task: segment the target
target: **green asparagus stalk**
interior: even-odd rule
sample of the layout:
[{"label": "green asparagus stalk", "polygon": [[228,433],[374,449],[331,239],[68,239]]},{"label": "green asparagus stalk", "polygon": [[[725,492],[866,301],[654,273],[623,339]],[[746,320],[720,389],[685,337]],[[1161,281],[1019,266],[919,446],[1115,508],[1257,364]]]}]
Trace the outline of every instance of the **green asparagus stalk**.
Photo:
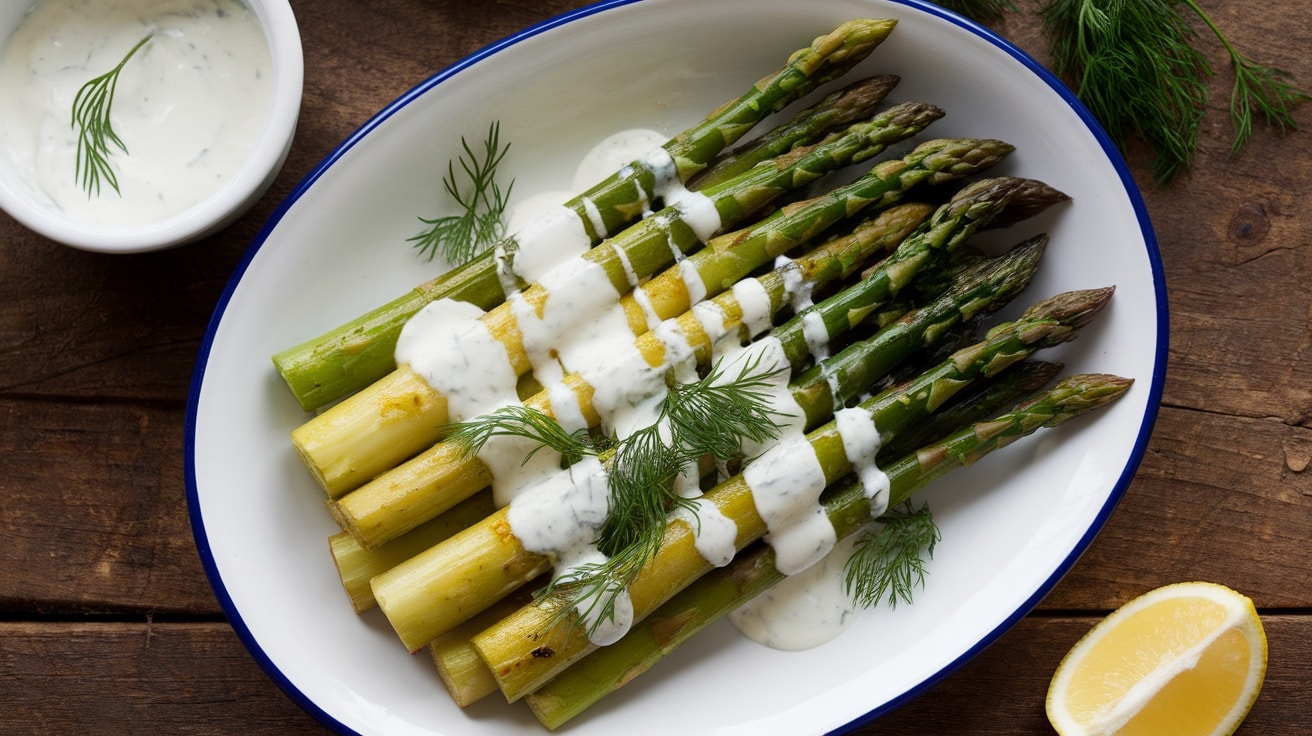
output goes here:
[{"label": "green asparagus stalk", "polygon": [[[405,321],[424,305],[439,298],[454,298],[489,309],[504,299],[493,249],[348,323],[273,356],[274,365],[304,410],[312,411],[358,391],[386,375],[395,367],[393,352],[398,334]],[[712,112],[704,121],[671,139],[663,147],[672,159],[680,182],[688,180],[760,121],[856,66],[891,33],[897,21],[860,19],[848,22],[791,55],[785,67],[756,83],[747,93]],[[635,162],[565,205],[576,212],[596,243],[635,220],[643,210],[639,204],[657,197],[657,174],[642,162]],[[588,211],[594,206],[607,232],[598,232]]]},{"label": "green asparagus stalk", "polygon": [[[884,303],[932,265],[941,263],[981,227],[992,224],[997,216],[1004,213],[1011,217],[1016,210],[1022,210],[1028,216],[1067,199],[1066,195],[1039,181],[1012,177],[997,177],[977,181],[967,186],[936,212],[933,219],[878,266],[878,273],[868,274],[856,288],[847,290],[839,302],[834,303],[821,314],[827,332],[834,336],[844,329],[843,323],[873,304]],[[797,360],[809,350],[800,325],[809,318],[804,311],[783,328],[785,350],[791,360]]]},{"label": "green asparagus stalk", "polygon": [[[881,328],[871,339],[853,344],[835,356],[821,360],[814,371],[803,374],[788,387],[805,417],[804,430],[833,417],[859,391],[865,391],[892,368],[919,350],[934,345],[948,327],[1004,306],[1029,283],[1047,239],[1037,238],[1004,255],[961,270],[952,289],[926,305]],[[625,586],[630,580],[622,573],[612,572],[611,567],[622,565],[635,572],[646,555],[651,554],[660,538],[665,519],[653,514],[616,513],[620,510],[647,506],[645,499],[654,495],[649,487],[634,488],[629,484],[611,484],[610,511],[597,532],[596,545],[615,560],[604,568],[607,579]],[[845,307],[845,300],[836,296],[819,304],[820,311]],[[804,401],[822,394],[829,402]],[[634,558],[626,557],[627,547],[633,550]],[[851,288],[862,288],[868,279]]]},{"label": "green asparagus stalk", "polygon": [[[939,185],[988,169],[1010,153],[1013,147],[1000,141],[971,139],[942,139],[923,142],[899,160],[881,162],[857,182],[816,198],[784,207],[749,227],[712,239],[706,246],[689,256],[684,267],[665,270],[640,288],[657,319],[672,319],[692,308],[692,297],[688,290],[686,274],[694,270],[705,293],[702,298],[716,296],[761,267],[815,239],[825,228],[862,213],[877,213],[903,199],[914,188],[924,184]],[[806,263],[797,265],[804,281],[819,277],[807,272],[816,264]],[[1006,207],[1033,208],[1033,204],[1016,195]],[[900,105],[888,111],[887,115],[918,114]],[[940,214],[938,227],[950,230],[943,222],[962,215]],[[857,251],[849,256],[864,262],[871,254]]]},{"label": "green asparagus stalk", "polygon": [[[338,497],[435,443],[449,420],[445,396],[417,379],[407,365],[400,367],[343,402],[308,420],[292,433],[293,447],[330,498]],[[718,212],[722,230],[747,222],[784,192],[801,187],[842,167],[870,159],[891,144],[916,134],[943,114],[937,107],[918,103],[905,103],[813,146],[802,147],[755,167],[740,176],[701,190]],[[645,279],[673,262],[675,249],[687,254],[702,241],[678,202],[633,225],[584,254],[581,258],[603,267],[619,295],[632,290],[631,278]],[[842,217],[847,206],[857,210],[872,191],[890,201],[902,195],[901,185],[922,180],[931,167],[951,157],[926,157],[931,163],[913,168],[899,166],[896,175],[863,177],[864,184],[817,200],[800,212],[766,217],[767,226],[748,230],[758,239],[798,243]],[[504,345],[516,375],[526,375],[532,367],[513,307],[505,302],[482,316],[492,335]],[[535,284],[521,292],[526,303],[541,311],[550,291]]]},{"label": "green asparagus stalk", "polygon": [[[792,382],[792,395],[808,418],[807,426],[812,428],[855,397],[854,391],[869,387],[917,353],[932,347],[953,327],[997,310],[1008,303],[1028,285],[1047,243],[1047,236],[1036,236],[1000,255],[965,267],[945,294],[881,329],[870,339],[856,343],[807,369]],[[867,278],[852,289],[865,287]]]},{"label": "green asparagus stalk", "polygon": [[716,158],[712,164],[692,178],[688,184],[690,188],[705,188],[743,173],[762,161],[778,156],[800,145],[817,140],[830,132],[835,132],[870,116],[875,108],[900,81],[896,75],[882,75],[861,80],[830,94],[814,105],[767,132]]},{"label": "green asparagus stalk", "polygon": [[1026,360],[1010,368],[1000,375],[982,384],[976,385],[958,395],[948,404],[928,418],[901,432],[892,440],[882,445],[878,456],[881,463],[890,462],[923,446],[939,441],[957,428],[982,421],[1013,405],[1022,398],[1036,393],[1055,379],[1063,367],[1060,363],[1037,360]]},{"label": "green asparagus stalk", "polygon": [[[545,726],[553,730],[647,670],[699,632],[786,577],[775,568],[773,548],[760,543],[723,568],[712,571],[670,599],[615,644],[598,649],[526,697],[529,707]],[[1070,377],[1036,398],[991,420],[967,423],[938,442],[909,453],[884,467],[891,485],[890,506],[897,505],[951,469],[972,463],[985,455],[1042,428],[1051,428],[1110,403],[1130,389],[1131,380],[1093,373]],[[858,480],[850,477],[829,492],[823,504],[839,539],[861,530],[870,520],[869,496]]]},{"label": "green asparagus stalk", "polygon": [[[1068,292],[1033,305],[1019,320],[994,327],[985,341],[962,350],[899,391],[883,393],[859,405],[870,414],[881,436],[891,436],[931,413],[972,381],[996,374],[1039,349],[1069,341],[1110,299],[1112,288]],[[597,648],[580,624],[552,628],[560,620],[561,602],[550,598],[523,608],[472,639],[508,700],[515,702]],[[637,621],[712,568],[695,548],[693,528],[680,518],[669,523],[658,551],[626,589]],[[741,473],[717,485],[703,496],[737,527],[736,550],[766,535],[767,529],[756,508],[751,489]],[[805,435],[829,485],[853,470],[835,423],[831,422]]]}]

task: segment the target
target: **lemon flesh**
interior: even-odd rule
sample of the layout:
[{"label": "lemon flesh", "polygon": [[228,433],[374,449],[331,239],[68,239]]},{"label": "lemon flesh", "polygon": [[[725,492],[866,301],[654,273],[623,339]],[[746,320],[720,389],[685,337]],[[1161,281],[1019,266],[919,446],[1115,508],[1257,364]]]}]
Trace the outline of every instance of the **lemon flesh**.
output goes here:
[{"label": "lemon flesh", "polygon": [[1183,736],[1229,734],[1241,723],[1260,689],[1266,666],[1266,639],[1251,600],[1225,587],[1208,583],[1184,583],[1156,589],[1122,606],[1081,639],[1058,667],[1048,693],[1048,716],[1057,731],[1067,736],[1102,734],[1124,736],[1171,733]]}]

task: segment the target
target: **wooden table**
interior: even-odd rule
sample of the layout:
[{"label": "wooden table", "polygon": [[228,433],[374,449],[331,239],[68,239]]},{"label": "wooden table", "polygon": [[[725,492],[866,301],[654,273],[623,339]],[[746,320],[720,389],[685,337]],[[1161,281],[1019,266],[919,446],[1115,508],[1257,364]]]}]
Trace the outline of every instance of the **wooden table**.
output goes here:
[{"label": "wooden table", "polygon": [[[375,111],[438,69],[514,31],[584,3],[569,0],[474,2],[303,0],[294,3],[303,32],[306,66],[303,113],[291,156],[268,196],[231,228],[203,243],[151,255],[109,256],[71,250],[39,237],[0,214],[0,548],[0,733],[317,733],[324,729],[286,697],[251,658],[228,626],[203,573],[189,530],[183,476],[183,425],[189,378],[208,319],[231,271],[277,203],[304,175]],[[1281,136],[1262,128],[1242,155],[1229,157],[1228,71],[1219,46],[1206,37],[1204,47],[1219,73],[1194,170],[1166,190],[1151,186],[1143,151],[1130,153],[1159,237],[1169,285],[1172,330],[1163,408],[1141,469],[1119,509],[1084,557],[1037,609],[991,647],[924,695],[861,733],[990,734],[1048,732],[1042,703],[1048,680],[1063,653],[1100,617],[1135,595],[1162,584],[1197,579],[1229,584],[1256,599],[1270,640],[1268,681],[1241,734],[1312,734],[1312,374],[1312,150],[1307,131]],[[1203,4],[1239,47],[1288,71],[1312,89],[1312,34],[1302,0],[1205,0]],[[1041,58],[1044,50],[1036,21],[1013,17],[996,28]],[[1296,113],[1302,127],[1312,129],[1312,106]]]}]

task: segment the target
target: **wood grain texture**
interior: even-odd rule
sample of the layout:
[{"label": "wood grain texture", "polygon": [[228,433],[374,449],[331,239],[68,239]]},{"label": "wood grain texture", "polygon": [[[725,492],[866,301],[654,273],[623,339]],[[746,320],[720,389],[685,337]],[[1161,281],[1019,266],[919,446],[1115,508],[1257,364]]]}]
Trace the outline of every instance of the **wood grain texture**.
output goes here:
[{"label": "wood grain texture", "polygon": [[[509,34],[584,4],[576,1],[294,0],[306,52],[305,96],[297,136],[284,169],[265,198],[227,231],[184,249],[125,257],[78,252],[40,238],[0,214],[0,549],[0,733],[87,734],[181,733],[316,734],[327,730],[280,690],[240,644],[208,585],[192,541],[185,501],[182,449],[186,397],[194,361],[211,314],[244,252],[280,201],[371,116],[438,70]],[[1047,681],[1063,653],[1106,612],[1152,587],[1189,578],[1226,583],[1255,598],[1271,642],[1269,675],[1260,700],[1239,734],[1312,734],[1312,472],[1312,143],[1312,105],[1297,110],[1300,130],[1282,135],[1260,127],[1244,152],[1231,156],[1226,59],[1218,43],[1199,36],[1214,70],[1213,95],[1194,168],[1168,189],[1151,184],[1148,155],[1131,142],[1129,161],[1157,231],[1170,299],[1170,352],[1163,407],[1142,465],[1123,502],[1082,559],[1035,610],[985,651],[919,697],[858,732],[862,734],[1032,734],[1049,732],[1042,710]],[[1301,0],[1208,0],[1201,4],[1240,47],[1312,87],[1312,33]],[[1009,17],[995,28],[1042,60],[1046,54],[1033,0],[1021,0],[1022,15]]]}]

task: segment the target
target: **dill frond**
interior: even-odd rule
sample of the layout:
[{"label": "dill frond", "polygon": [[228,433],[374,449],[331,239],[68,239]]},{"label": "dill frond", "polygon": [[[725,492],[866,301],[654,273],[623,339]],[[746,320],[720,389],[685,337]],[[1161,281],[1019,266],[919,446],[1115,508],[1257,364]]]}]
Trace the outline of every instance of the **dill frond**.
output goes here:
[{"label": "dill frond", "polygon": [[669,514],[680,505],[691,508],[692,500],[679,494],[675,481],[708,454],[722,461],[742,457],[744,440],[763,442],[778,436],[780,414],[769,405],[771,378],[783,368],[764,369],[758,359],[745,365],[727,382],[719,362],[698,382],[672,385],[654,422],[620,438],[594,438],[585,431],[570,433],[546,413],[520,405],[510,405],[453,426],[448,438],[473,454],[494,436],[518,436],[532,439],[536,444],[533,452],[547,446],[561,453],[566,466],[587,455],[600,457],[606,465],[609,495],[607,513],[593,541],[605,560],[578,565],[551,582],[538,596],[560,606],[557,623],[584,609],[588,621],[598,622],[611,618],[615,601],[660,546]]},{"label": "dill frond", "polygon": [[1292,114],[1294,106],[1308,99],[1309,95],[1294,84],[1291,76],[1282,70],[1258,63],[1237,50],[1220,29],[1194,0],[1184,0],[1185,4],[1196,13],[1222,44],[1230,58],[1234,76],[1230,104],[1234,136],[1231,151],[1232,155],[1239,152],[1251,136],[1254,113],[1260,115],[1265,123],[1283,130],[1298,129]]},{"label": "dill frond", "polygon": [[607,445],[591,437],[585,429],[570,433],[554,419],[541,411],[518,404],[510,404],[474,419],[449,425],[448,441],[461,445],[466,454],[475,454],[494,436],[512,436],[528,438],[536,443],[526,460],[543,448],[549,448],[561,453],[563,465],[572,465],[586,456],[595,456],[605,450]]},{"label": "dill frond", "polygon": [[1208,80],[1215,74],[1195,44],[1197,37],[1184,8],[1196,15],[1221,42],[1230,58],[1234,76],[1230,107],[1234,132],[1231,154],[1237,153],[1251,137],[1254,113],[1278,129],[1296,129],[1292,108],[1309,97],[1284,71],[1258,63],[1239,52],[1194,0],[1049,0],[1041,12],[1050,41],[1054,70],[1071,80],[1076,94],[1123,152],[1129,135],[1137,133],[1153,151],[1153,175],[1159,185],[1165,185],[1191,164],[1208,101]]},{"label": "dill frond", "polygon": [[925,571],[924,566],[927,557],[932,557],[934,547],[941,537],[927,505],[915,509],[909,502],[902,507],[887,512],[877,520],[877,528],[863,533],[846,565],[845,580],[848,593],[862,607],[873,607],[886,598],[890,607],[895,607],[899,601],[910,604],[914,589],[923,587]]},{"label": "dill frond", "polygon": [[444,190],[460,208],[460,214],[433,218],[418,218],[429,228],[407,240],[430,260],[440,253],[452,266],[464,264],[504,236],[505,228],[504,218],[508,200],[514,185],[514,180],[503,190],[496,179],[498,168],[511,144],[501,145],[499,122],[493,122],[485,138],[481,156],[474,151],[462,135],[461,142],[463,153],[458,158],[460,168],[469,183],[463,189],[458,182],[455,161],[448,161],[448,172],[443,179]]},{"label": "dill frond", "polygon": [[108,184],[116,193],[120,193],[117,177],[109,162],[112,146],[127,154],[127,147],[113,129],[110,115],[119,77],[127,63],[154,35],[149,33],[131,48],[125,56],[114,68],[84,84],[75,95],[72,107],[71,126],[78,132],[75,159],[75,177],[90,197],[100,195],[102,181]]}]

